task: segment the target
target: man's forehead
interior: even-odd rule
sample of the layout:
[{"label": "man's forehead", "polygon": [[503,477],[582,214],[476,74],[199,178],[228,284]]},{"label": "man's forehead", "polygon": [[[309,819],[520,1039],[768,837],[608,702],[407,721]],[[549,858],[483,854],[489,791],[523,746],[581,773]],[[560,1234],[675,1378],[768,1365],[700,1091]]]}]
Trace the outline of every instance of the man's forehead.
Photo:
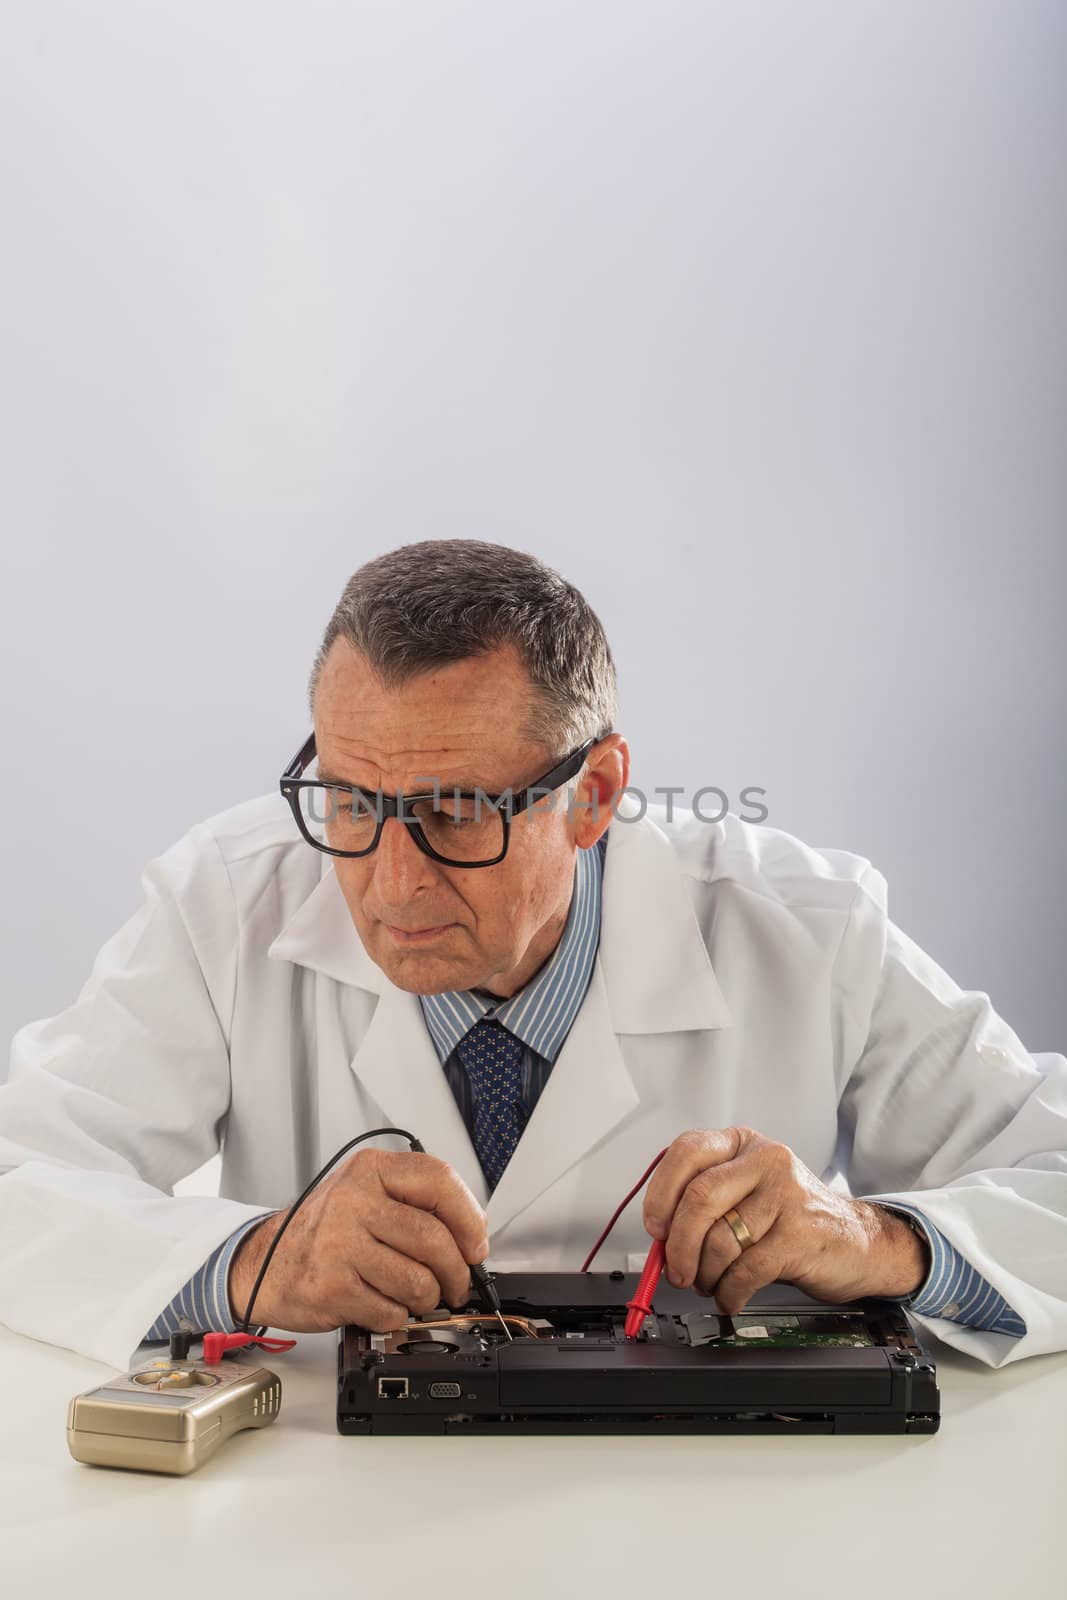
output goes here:
[{"label": "man's forehead", "polygon": [[522,747],[517,740],[502,740],[498,729],[481,748],[471,739],[420,741],[417,746],[391,746],[352,736],[340,737],[325,727],[317,731],[317,775],[322,781],[366,787],[378,787],[384,778],[411,792],[417,784],[426,787],[435,779],[444,784],[472,789],[514,784],[535,758],[530,746]]},{"label": "man's forehead", "polygon": [[383,683],[360,656],[348,649],[331,654],[333,671],[323,679],[314,714],[319,776],[325,780],[377,787],[380,771],[411,792],[413,779],[423,775],[463,787],[506,786],[538,758],[535,748],[519,734],[519,725],[529,708],[529,680],[516,672],[515,654],[504,651],[455,663],[392,686]]}]

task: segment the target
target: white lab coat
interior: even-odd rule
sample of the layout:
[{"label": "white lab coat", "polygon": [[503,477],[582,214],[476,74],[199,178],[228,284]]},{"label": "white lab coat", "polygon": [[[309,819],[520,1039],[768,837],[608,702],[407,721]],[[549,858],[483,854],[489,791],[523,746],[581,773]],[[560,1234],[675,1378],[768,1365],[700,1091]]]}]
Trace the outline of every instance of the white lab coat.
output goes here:
[{"label": "white lab coat", "polygon": [[[912,1199],[1026,1320],[1022,1340],[923,1317],[926,1328],[990,1366],[1067,1347],[1067,1062],[1061,1054],[1030,1055],[982,992],[964,991],[887,918],[885,878],[861,856],[810,847],[784,831],[728,816],[716,826],[658,806],[636,821],[631,796],[610,828],[599,950],[585,999],[511,1161],[491,1198],[414,995],[394,987],[364,951],[329,859],[303,842],[280,795],[250,800],[197,825],[143,871],[144,905],[103,947],[76,1002],[56,1017],[30,1023],[14,1036],[10,1082],[0,1090],[0,1313],[8,1328],[120,1366],[184,1281],[243,1219],[289,1203],[340,1145],[366,1128],[398,1124],[455,1167],[487,1210],[493,1269],[576,1270],[612,1212],[655,1154],[683,1130],[745,1124],[789,1146],[817,1174],[870,1199]],[[635,1199],[597,1257],[597,1269],[640,1267],[649,1243]],[[206,1163],[222,1144],[220,1197],[173,1197],[172,1185]]]}]

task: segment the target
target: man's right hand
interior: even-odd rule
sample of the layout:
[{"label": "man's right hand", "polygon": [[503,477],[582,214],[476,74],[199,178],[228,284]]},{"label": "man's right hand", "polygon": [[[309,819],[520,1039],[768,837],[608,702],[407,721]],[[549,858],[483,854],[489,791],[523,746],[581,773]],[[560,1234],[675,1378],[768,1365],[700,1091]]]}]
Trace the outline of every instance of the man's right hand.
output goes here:
[{"label": "man's right hand", "polygon": [[[295,1213],[270,1262],[253,1306],[252,1323],[295,1332],[323,1332],[351,1323],[380,1333],[402,1327],[413,1313],[430,1312],[443,1303],[457,1309],[468,1303],[470,1292],[469,1264],[481,1263],[489,1252],[486,1215],[456,1170],[428,1153],[360,1150],[320,1182]],[[287,1213],[280,1210],[244,1234],[231,1261],[228,1280],[229,1306],[235,1322],[243,1319],[251,1290],[264,1258]]]}]

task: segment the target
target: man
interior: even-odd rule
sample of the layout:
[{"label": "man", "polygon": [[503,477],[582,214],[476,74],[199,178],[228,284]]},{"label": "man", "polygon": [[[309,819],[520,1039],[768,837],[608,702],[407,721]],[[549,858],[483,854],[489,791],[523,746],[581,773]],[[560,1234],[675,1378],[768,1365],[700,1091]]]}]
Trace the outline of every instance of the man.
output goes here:
[{"label": "man", "polygon": [[[381,1331],[470,1292],[469,1268],[576,1270],[618,1203],[661,1149],[668,1152],[601,1252],[597,1267],[639,1268],[653,1237],[665,1239],[669,1277],[737,1312],[760,1286],[779,1279],[830,1302],[868,1295],[904,1299],[928,1329],[991,1366],[1067,1346],[1067,1059],[1029,1054],[983,993],[963,991],[887,918],[885,879],[861,856],[811,848],[775,827],[639,805],[627,791],[630,752],[616,724],[615,667],[599,621],[577,590],[528,555],[473,540],[407,545],[355,572],[327,628],[309,686],[314,732],[273,795],[239,805],[194,827],[144,871],[145,904],[103,948],[77,1001],[62,1014],[21,1028],[0,1100],[0,1319],[13,1329],[122,1366],[134,1345],[179,1325],[232,1329],[288,1208],[334,1151],[362,1131],[393,1126],[417,1136],[427,1153],[413,1153],[396,1134],[359,1148],[318,1183],[286,1229],[257,1294],[253,1322],[288,1330],[326,1330],[350,1320]],[[222,1146],[219,1197],[172,1196],[171,1187]]]}]

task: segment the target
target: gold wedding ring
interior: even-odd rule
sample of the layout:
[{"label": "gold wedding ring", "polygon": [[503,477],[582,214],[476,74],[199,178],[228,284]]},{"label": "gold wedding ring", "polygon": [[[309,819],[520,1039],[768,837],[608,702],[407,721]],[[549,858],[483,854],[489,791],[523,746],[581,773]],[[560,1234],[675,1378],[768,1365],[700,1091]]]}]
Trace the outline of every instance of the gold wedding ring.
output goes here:
[{"label": "gold wedding ring", "polygon": [[734,1234],[742,1250],[754,1242],[751,1234],[736,1209],[731,1208],[724,1215],[723,1219],[727,1222]]}]

